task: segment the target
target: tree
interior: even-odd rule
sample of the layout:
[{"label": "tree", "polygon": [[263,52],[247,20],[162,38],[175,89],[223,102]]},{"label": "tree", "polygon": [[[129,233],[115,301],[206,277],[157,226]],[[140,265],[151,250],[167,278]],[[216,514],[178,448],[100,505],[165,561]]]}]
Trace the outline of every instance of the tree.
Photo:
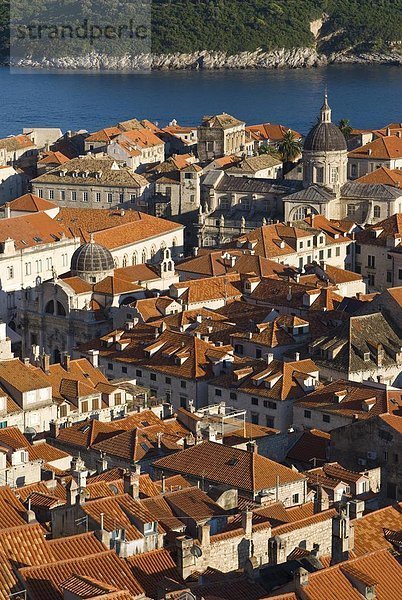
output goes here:
[{"label": "tree", "polygon": [[341,119],[338,124],[338,127],[343,134],[347,141],[350,137],[352,132],[352,128],[348,119]]},{"label": "tree", "polygon": [[268,144],[263,144],[265,145],[260,146],[258,150],[258,154],[261,155],[269,155],[274,157],[280,159],[281,157],[280,153],[276,147]]},{"label": "tree", "polygon": [[301,154],[301,142],[296,137],[294,133],[289,129],[284,135],[282,140],[279,145],[279,151],[283,162],[295,162]]}]

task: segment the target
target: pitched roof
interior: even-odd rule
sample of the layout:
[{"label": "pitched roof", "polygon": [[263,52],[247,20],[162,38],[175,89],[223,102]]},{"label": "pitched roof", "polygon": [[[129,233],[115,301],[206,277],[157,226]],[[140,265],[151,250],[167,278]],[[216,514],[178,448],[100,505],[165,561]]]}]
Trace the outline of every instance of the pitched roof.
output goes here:
[{"label": "pitched roof", "polygon": [[44,530],[39,524],[35,523],[30,524],[26,524],[1,530],[0,537],[0,553],[5,556],[18,568],[25,566],[40,565],[55,561],[54,556],[45,539]]},{"label": "pitched roof", "polygon": [[185,304],[190,304],[219,299],[239,299],[242,295],[240,277],[237,273],[233,273],[220,277],[196,279],[171,285],[171,296],[173,289],[175,295]]},{"label": "pitched roof", "polygon": [[212,116],[206,116],[203,118],[202,125],[204,127],[214,127],[224,129],[230,128],[241,125],[245,124],[245,123],[230,115],[226,113],[216,115]]},{"label": "pitched roof", "polygon": [[392,548],[392,544],[387,539],[384,534],[384,528],[395,530],[402,530],[402,502],[378,510],[365,515],[362,517],[353,521],[354,531],[354,546],[353,551],[356,556],[362,556],[370,552],[387,548]]},{"label": "pitched roof", "polygon": [[62,165],[70,159],[61,152],[57,151],[46,151],[38,161],[38,165]]},{"label": "pitched roof", "polygon": [[70,230],[75,236],[80,237],[83,242],[87,242],[92,232],[94,236],[94,241],[110,249],[114,249],[162,235],[168,232],[179,231],[183,229],[183,225],[133,210],[116,210],[81,208],[70,208],[62,207],[54,221]]},{"label": "pitched roof", "polygon": [[178,572],[175,561],[170,553],[167,549],[160,549],[127,558],[127,564],[133,575],[144,589],[147,596],[157,599],[158,587],[163,584],[164,579],[168,578],[184,585],[184,583]]},{"label": "pitched roof", "polygon": [[27,135],[21,134],[19,135],[15,135],[0,139],[0,148],[4,149],[8,152],[12,152],[26,148],[36,147],[34,143]]},{"label": "pitched roof", "polygon": [[348,153],[348,157],[354,159],[358,158],[378,160],[386,160],[402,158],[402,139],[398,136],[392,135],[390,136],[382,137],[378,138],[371,142]]},{"label": "pitched roof", "polygon": [[289,128],[281,124],[263,123],[264,124],[251,125],[246,127],[246,130],[252,133],[254,139],[261,141],[270,141],[275,143],[280,142],[283,140],[285,134],[290,130],[296,138],[301,139],[302,135],[296,131]]},{"label": "pitched roof", "polygon": [[106,547],[99,541],[94,532],[85,533],[66,537],[58,538],[47,541],[47,544],[55,560],[62,561],[73,558],[78,558],[104,552]]},{"label": "pitched roof", "polygon": [[33,212],[35,213],[8,218],[0,219],[0,242],[4,242],[9,239],[14,240],[15,246],[17,250],[24,250],[25,248],[36,247],[46,244],[53,244],[63,239],[71,239],[74,237],[67,227],[59,223],[43,212]]},{"label": "pitched roof", "polygon": [[356,180],[358,183],[377,184],[389,185],[397,187],[402,187],[402,172],[398,169],[393,170],[386,167],[380,167],[374,171],[363,176]]},{"label": "pitched roof", "polygon": [[18,211],[23,212],[34,213],[48,210],[57,207],[57,205],[50,201],[39,197],[32,193],[28,193],[15,199],[8,203],[9,208],[13,211]]},{"label": "pitched roof", "polygon": [[206,479],[215,483],[223,483],[237,488],[244,491],[256,493],[261,490],[275,487],[278,475],[282,484],[304,479],[304,476],[288,468],[258,454],[210,442],[204,442],[195,446],[158,460],[154,462],[154,467],[158,469]]},{"label": "pitched roof", "polygon": [[118,558],[115,551],[111,550],[84,557],[74,558],[36,567],[21,568],[20,573],[26,585],[29,596],[32,600],[63,600],[62,584],[73,575],[78,575],[95,578],[99,581],[113,581],[114,586],[120,590],[129,590],[136,598],[145,592],[142,587],[133,576],[123,560]]},{"label": "pitched roof", "polygon": [[287,453],[287,459],[293,461],[308,463],[314,459],[325,462],[327,459],[327,452],[329,448],[330,440],[330,434],[316,429],[303,431],[300,437]]}]

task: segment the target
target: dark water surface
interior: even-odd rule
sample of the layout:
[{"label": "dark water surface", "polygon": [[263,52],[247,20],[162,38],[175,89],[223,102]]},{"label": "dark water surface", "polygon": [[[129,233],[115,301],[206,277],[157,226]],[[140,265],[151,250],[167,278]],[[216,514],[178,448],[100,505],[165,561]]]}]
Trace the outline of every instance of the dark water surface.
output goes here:
[{"label": "dark water surface", "polygon": [[183,125],[198,124],[202,115],[226,111],[252,124],[262,122],[279,122],[305,133],[312,124],[321,104],[323,91],[327,86],[334,120],[347,117],[356,128],[377,128],[394,121],[402,122],[402,68],[389,66],[336,65],[318,69],[267,71],[180,71],[143,73],[139,74],[104,73],[23,72],[16,74],[0,67],[0,136],[18,133],[25,126],[59,126],[63,131],[82,128],[92,131],[133,117],[150,119],[164,125],[173,118]]}]

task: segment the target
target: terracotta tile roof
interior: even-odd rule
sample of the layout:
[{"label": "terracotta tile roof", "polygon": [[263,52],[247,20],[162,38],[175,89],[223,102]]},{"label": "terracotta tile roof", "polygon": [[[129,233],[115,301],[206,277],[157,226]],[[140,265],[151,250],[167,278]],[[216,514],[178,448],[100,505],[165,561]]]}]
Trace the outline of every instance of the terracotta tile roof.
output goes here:
[{"label": "terracotta tile roof", "polygon": [[402,530],[402,503],[385,507],[353,521],[354,531],[354,554],[357,556],[362,556],[374,551],[387,548],[391,548],[392,544],[387,540],[384,534],[384,528],[395,530]]},{"label": "terracotta tile roof", "polygon": [[103,513],[104,529],[111,532],[117,529],[125,529],[126,533],[126,539],[129,541],[141,539],[143,536],[132,521],[134,516],[136,520],[146,523],[153,523],[153,518],[142,502],[134,500],[127,494],[123,494],[89,501],[82,505],[83,510],[95,523],[100,524],[102,512]]},{"label": "terracotta tile roof", "polygon": [[0,430],[0,444],[4,447],[9,447],[13,451],[26,448],[30,445],[27,439],[23,434],[18,427],[11,426]]},{"label": "terracotta tile roof", "polygon": [[226,113],[216,115],[212,116],[205,116],[202,121],[202,127],[213,127],[221,129],[225,129],[230,128],[237,126],[244,125],[244,122],[239,120],[236,118]]},{"label": "terracotta tile roof", "polygon": [[11,152],[22,149],[35,147],[34,142],[27,136],[23,134],[8,137],[0,139],[0,148],[4,149],[8,152]]},{"label": "terracotta tile roof", "polygon": [[284,273],[286,267],[260,255],[245,254],[242,250],[213,250],[209,252],[201,254],[199,256],[188,259],[176,265],[177,272],[209,276],[220,276],[229,273],[235,272],[246,275],[253,275],[261,277],[265,277]]},{"label": "terracotta tile roof", "polygon": [[84,557],[74,558],[38,567],[29,567],[21,569],[20,572],[28,590],[29,597],[33,600],[63,600],[62,584],[73,575],[78,575],[95,578],[99,581],[113,582],[113,586],[120,590],[127,590],[137,597],[142,595],[144,591],[141,585],[137,582],[124,562],[118,558],[114,551],[112,550]]},{"label": "terracotta tile roof", "polygon": [[399,433],[402,434],[402,417],[397,415],[391,414],[382,414],[379,418],[388,425]]},{"label": "terracotta tile roof", "polygon": [[32,460],[42,460],[47,463],[55,461],[60,459],[67,458],[69,454],[45,442],[34,444],[28,447],[29,459]]},{"label": "terracotta tile roof", "polygon": [[94,233],[94,240],[98,243],[113,249],[161,235],[175,230],[179,231],[183,229],[183,225],[132,210],[116,210],[81,208],[62,208],[54,220],[70,230],[83,241],[88,241],[90,233]]},{"label": "terracotta tile roof", "polygon": [[158,146],[164,145],[164,142],[151,131],[147,129],[143,128],[144,129],[134,129],[120,134],[117,141],[123,140],[127,141],[134,146],[134,148],[146,149]]},{"label": "terracotta tile roof", "polygon": [[121,129],[115,126],[110,127],[102,129],[89,135],[85,140],[85,141],[89,143],[94,142],[102,142],[109,143],[117,136],[121,133]]},{"label": "terracotta tile roof", "polygon": [[87,448],[98,441],[115,435],[116,431],[114,427],[109,423],[102,422],[94,419],[74,424],[70,427],[61,428],[57,437],[58,441],[69,446]]},{"label": "terracotta tile roof", "polygon": [[64,486],[57,480],[49,480],[34,483],[32,484],[17,488],[13,491],[20,501],[26,503],[32,494],[39,494],[45,497],[49,497],[53,499],[58,499],[65,502],[66,496],[66,491]]},{"label": "terracotta tile roof", "polygon": [[399,136],[391,135],[392,136],[381,137],[371,142],[348,153],[348,157],[353,159],[360,158],[374,160],[384,160],[397,159],[402,157],[402,140]]},{"label": "terracotta tile roof", "polygon": [[25,248],[41,246],[45,244],[52,244],[64,238],[73,238],[71,232],[63,225],[59,223],[43,212],[36,212],[31,214],[23,215],[0,220],[0,242],[4,242],[8,239],[13,239],[17,250],[22,250]]},{"label": "terracotta tile roof", "polygon": [[387,241],[390,238],[402,238],[402,213],[397,213],[373,225],[367,227],[362,231],[356,232],[356,241],[360,244],[366,244],[372,246],[387,246]]},{"label": "terracotta tile roof", "polygon": [[0,489],[0,530],[27,524],[24,517],[26,513],[26,509],[16,497],[11,489],[7,486],[2,486]]},{"label": "terracotta tile roof", "polygon": [[390,185],[396,187],[402,187],[402,172],[398,169],[389,169],[385,167],[380,167],[380,168],[357,179],[356,182],[361,183],[377,184]]},{"label": "terracotta tile roof", "polygon": [[[293,362],[287,362],[276,359],[269,363],[262,360],[243,359],[230,373],[221,375],[213,379],[209,384],[218,387],[233,389],[254,396],[260,396],[280,401],[304,397],[306,393],[306,388],[312,389],[318,384],[319,369],[311,359],[300,360]],[[310,385],[307,385],[307,379],[311,379]]]},{"label": "terracotta tile roof", "polygon": [[303,518],[299,518],[295,520],[288,523],[276,526],[272,528],[272,536],[279,535],[277,536],[283,535],[290,532],[317,524],[327,520],[331,520],[337,514],[335,509],[330,509],[319,513],[310,515]]},{"label": "terracotta tile roof", "polygon": [[18,211],[23,212],[34,213],[49,210],[58,206],[52,202],[39,197],[31,193],[26,194],[8,203],[9,208],[13,211]]},{"label": "terracotta tile roof", "polygon": [[41,565],[54,561],[54,557],[46,542],[43,528],[38,524],[28,524],[1,530],[0,539],[0,553],[6,557],[18,568],[25,566]]},{"label": "terracotta tile roof", "polygon": [[157,521],[164,531],[168,532],[173,530],[176,531],[184,531],[186,525],[175,515],[174,511],[163,495],[159,495],[150,498],[146,498],[141,501],[143,505],[153,517],[155,521]]},{"label": "terracotta tile roof", "polygon": [[234,578],[226,581],[215,582],[204,585],[199,585],[191,586],[192,593],[204,600],[259,600],[265,598],[267,593],[257,582],[251,582],[244,578]]},{"label": "terracotta tile roof", "polygon": [[49,383],[43,373],[36,371],[18,359],[13,359],[5,361],[0,361],[0,381],[2,380],[16,389],[20,392],[26,392],[49,387]]},{"label": "terracotta tile roof", "polygon": [[279,433],[279,430],[273,428],[256,425],[252,423],[246,422],[243,427],[233,431],[224,434],[223,439],[223,444],[231,446],[236,446],[243,444],[251,439],[254,440]]},{"label": "terracotta tile roof", "polygon": [[194,303],[205,302],[217,299],[225,299],[229,301],[233,299],[240,299],[242,295],[240,277],[237,273],[211,278],[196,279],[171,285],[171,295],[178,298],[185,304],[190,305]]},{"label": "terracotta tile roof", "polygon": [[104,552],[105,548],[101,542],[96,537],[94,532],[89,532],[87,533],[54,539],[46,542],[53,556],[55,561],[62,561],[73,558],[79,558]]},{"label": "terracotta tile roof", "polygon": [[127,167],[120,166],[111,158],[88,154],[71,160],[32,180],[33,185],[47,184],[68,185],[93,186],[100,187],[106,185],[112,187],[125,187],[129,189],[133,189],[144,188],[148,186],[148,182],[142,175],[135,173]]},{"label": "terracotta tile roof", "polygon": [[[183,489],[185,488],[192,487],[192,484],[185,479],[182,475],[173,475],[169,477],[165,477],[164,484],[166,492],[175,491],[179,489]],[[158,494],[162,492],[162,480],[158,480],[153,482],[153,483],[157,490]]]},{"label": "terracotta tile roof", "polygon": [[144,589],[147,596],[154,598],[158,598],[158,587],[163,584],[164,578],[168,578],[184,585],[182,578],[180,576],[172,556],[167,549],[160,549],[127,558],[127,564],[133,575]]},{"label": "terracotta tile roof", "polygon": [[342,598],[353,600],[363,598],[356,585],[370,586],[375,583],[375,599],[380,600],[399,600],[402,587],[402,567],[394,557],[386,550],[380,550],[329,568],[317,571],[309,575],[308,582],[303,588],[303,597],[307,600],[338,600]]},{"label": "terracotta tile roof", "polygon": [[210,442],[204,442],[193,447],[155,461],[154,467],[160,470],[191,476],[201,479],[202,478],[215,483],[223,483],[237,488],[244,491],[256,493],[263,489],[269,489],[275,486],[278,475],[282,485],[283,484],[304,479],[303,475],[258,454]]},{"label": "terracotta tile roof", "polygon": [[38,161],[38,165],[60,165],[68,162],[69,158],[62,153],[58,151],[46,151]]},{"label": "terracotta tile roof", "polygon": [[164,494],[164,499],[172,509],[174,513],[178,516],[188,517],[197,522],[201,522],[206,520],[225,515],[226,511],[219,506],[218,504],[211,500],[207,494],[197,487],[193,487]]},{"label": "terracotta tile roof", "polygon": [[304,431],[300,437],[287,453],[287,460],[313,464],[311,463],[314,458],[323,462],[327,460],[327,452],[329,448],[330,440],[330,434],[316,429]]},{"label": "terracotta tile roof", "polygon": [[269,141],[275,143],[281,142],[288,131],[291,131],[297,139],[302,139],[302,135],[296,131],[289,128],[280,124],[264,123],[262,124],[246,126],[246,130],[253,134],[254,139],[261,141]]}]

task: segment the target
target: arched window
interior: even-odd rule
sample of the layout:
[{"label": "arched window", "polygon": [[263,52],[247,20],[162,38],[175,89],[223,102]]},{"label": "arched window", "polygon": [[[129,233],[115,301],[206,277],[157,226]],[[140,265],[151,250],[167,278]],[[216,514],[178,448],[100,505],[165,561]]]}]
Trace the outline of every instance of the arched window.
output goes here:
[{"label": "arched window", "polygon": [[379,205],[375,205],[377,206],[374,206],[374,217],[376,218],[380,218],[381,216],[381,207]]},{"label": "arched window", "polygon": [[151,258],[152,260],[155,256],[156,252],[156,246],[154,245],[152,245],[150,253]]},{"label": "arched window", "polygon": [[132,265],[137,265],[138,259],[137,252],[133,252],[132,257]]},{"label": "arched window", "polygon": [[62,316],[66,316],[66,311],[62,303],[58,301],[57,302],[57,306],[56,304],[57,310],[57,315]]},{"label": "arched window", "polygon": [[144,248],[142,252],[142,263],[145,263],[147,259],[147,252],[145,248]]},{"label": "arched window", "polygon": [[51,300],[46,304],[45,309],[45,313],[48,314],[54,314],[54,302],[55,301]]},{"label": "arched window", "polygon": [[114,260],[114,267],[117,268],[119,267],[119,261],[117,257],[115,257]]},{"label": "arched window", "polygon": [[123,267],[127,267],[128,265],[128,257],[126,253],[123,257],[122,265]]},{"label": "arched window", "polygon": [[305,219],[309,213],[309,209],[307,207],[299,206],[295,211],[293,215],[293,220],[295,221],[299,221]]}]

